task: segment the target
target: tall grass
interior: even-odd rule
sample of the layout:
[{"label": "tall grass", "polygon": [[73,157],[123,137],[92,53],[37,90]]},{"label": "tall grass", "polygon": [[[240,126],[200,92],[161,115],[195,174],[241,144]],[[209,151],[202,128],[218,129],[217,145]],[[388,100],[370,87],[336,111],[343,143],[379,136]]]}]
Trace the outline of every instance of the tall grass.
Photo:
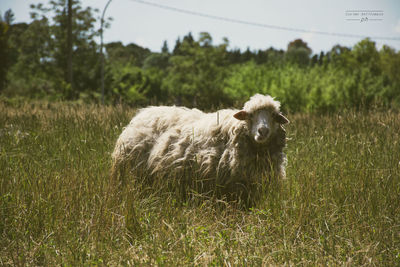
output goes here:
[{"label": "tall grass", "polygon": [[0,265],[47,265],[105,265],[109,266],[146,264],[157,265],[299,265],[379,265],[394,266],[400,264],[400,115],[387,111],[361,113],[349,111],[331,115],[311,115],[297,114],[290,116],[291,123],[287,128],[289,138],[287,150],[288,159],[287,178],[280,185],[267,188],[263,200],[250,210],[240,209],[228,203],[206,198],[200,201],[183,201],[176,193],[163,191],[161,187],[141,191],[130,179],[120,187],[109,178],[110,156],[115,140],[135,111],[125,107],[103,107],[62,103],[26,103],[18,106],[0,103]]}]

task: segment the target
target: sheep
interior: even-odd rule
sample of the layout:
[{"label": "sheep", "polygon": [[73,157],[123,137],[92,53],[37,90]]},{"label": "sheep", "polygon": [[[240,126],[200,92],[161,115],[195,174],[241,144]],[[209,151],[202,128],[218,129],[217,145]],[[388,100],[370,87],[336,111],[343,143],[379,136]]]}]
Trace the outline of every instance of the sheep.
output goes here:
[{"label": "sheep", "polygon": [[189,175],[197,181],[208,181],[212,189],[225,188],[224,194],[231,193],[247,195],[251,199],[251,192],[265,177],[285,178],[286,155],[283,150],[286,145],[286,133],[282,125],[290,122],[280,111],[280,103],[268,95],[255,94],[245,103],[242,110],[232,109],[225,109],[212,113],[205,113],[199,110],[173,106],[148,107],[139,110],[118,138],[112,155],[113,163],[112,172],[115,177],[123,165],[134,171],[144,172],[146,176],[157,177],[161,179],[183,179]]}]

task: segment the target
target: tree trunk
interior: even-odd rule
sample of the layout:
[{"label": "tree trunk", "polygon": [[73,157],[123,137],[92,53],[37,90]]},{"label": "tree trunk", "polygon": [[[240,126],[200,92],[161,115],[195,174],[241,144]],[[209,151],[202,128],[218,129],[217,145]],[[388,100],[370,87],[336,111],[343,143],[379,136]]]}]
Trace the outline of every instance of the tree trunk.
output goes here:
[{"label": "tree trunk", "polygon": [[73,43],[72,38],[72,1],[74,0],[68,0],[68,13],[67,32],[67,48],[68,52],[67,67],[67,84],[68,82],[71,86],[71,90],[73,86],[73,82],[72,63]]}]

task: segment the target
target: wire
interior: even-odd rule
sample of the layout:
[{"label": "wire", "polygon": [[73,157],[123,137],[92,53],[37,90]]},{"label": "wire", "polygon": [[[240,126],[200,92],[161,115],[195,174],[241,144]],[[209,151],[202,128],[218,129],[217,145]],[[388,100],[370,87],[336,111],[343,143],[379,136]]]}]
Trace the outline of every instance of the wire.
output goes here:
[{"label": "wire", "polygon": [[247,21],[237,19],[218,16],[198,12],[189,10],[182,9],[141,0],[131,0],[131,1],[142,4],[159,8],[172,11],[211,19],[240,24],[265,28],[287,31],[305,33],[310,33],[322,35],[351,38],[366,38],[368,37],[372,39],[385,40],[400,41],[400,37],[392,37],[372,36],[368,36],[352,34],[340,33],[320,31],[310,30],[280,26]]}]

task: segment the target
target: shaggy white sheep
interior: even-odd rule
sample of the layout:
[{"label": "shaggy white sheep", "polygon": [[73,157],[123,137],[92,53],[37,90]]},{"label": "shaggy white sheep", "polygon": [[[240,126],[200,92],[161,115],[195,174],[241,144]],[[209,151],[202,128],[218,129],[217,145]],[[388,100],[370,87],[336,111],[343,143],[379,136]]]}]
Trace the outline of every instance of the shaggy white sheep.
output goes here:
[{"label": "shaggy white sheep", "polygon": [[286,157],[283,150],[286,144],[286,133],[282,126],[290,121],[280,113],[280,103],[269,96],[256,94],[245,103],[242,110],[224,109],[214,113],[204,113],[197,109],[189,109],[182,107],[148,107],[140,110],[118,138],[113,154],[113,175],[116,175],[122,166],[129,166],[130,170],[145,170],[146,175],[161,177],[184,177],[189,169],[192,179],[212,181],[214,186],[228,188],[236,192],[235,187],[241,187],[248,189],[253,185],[270,176],[285,178]]}]

